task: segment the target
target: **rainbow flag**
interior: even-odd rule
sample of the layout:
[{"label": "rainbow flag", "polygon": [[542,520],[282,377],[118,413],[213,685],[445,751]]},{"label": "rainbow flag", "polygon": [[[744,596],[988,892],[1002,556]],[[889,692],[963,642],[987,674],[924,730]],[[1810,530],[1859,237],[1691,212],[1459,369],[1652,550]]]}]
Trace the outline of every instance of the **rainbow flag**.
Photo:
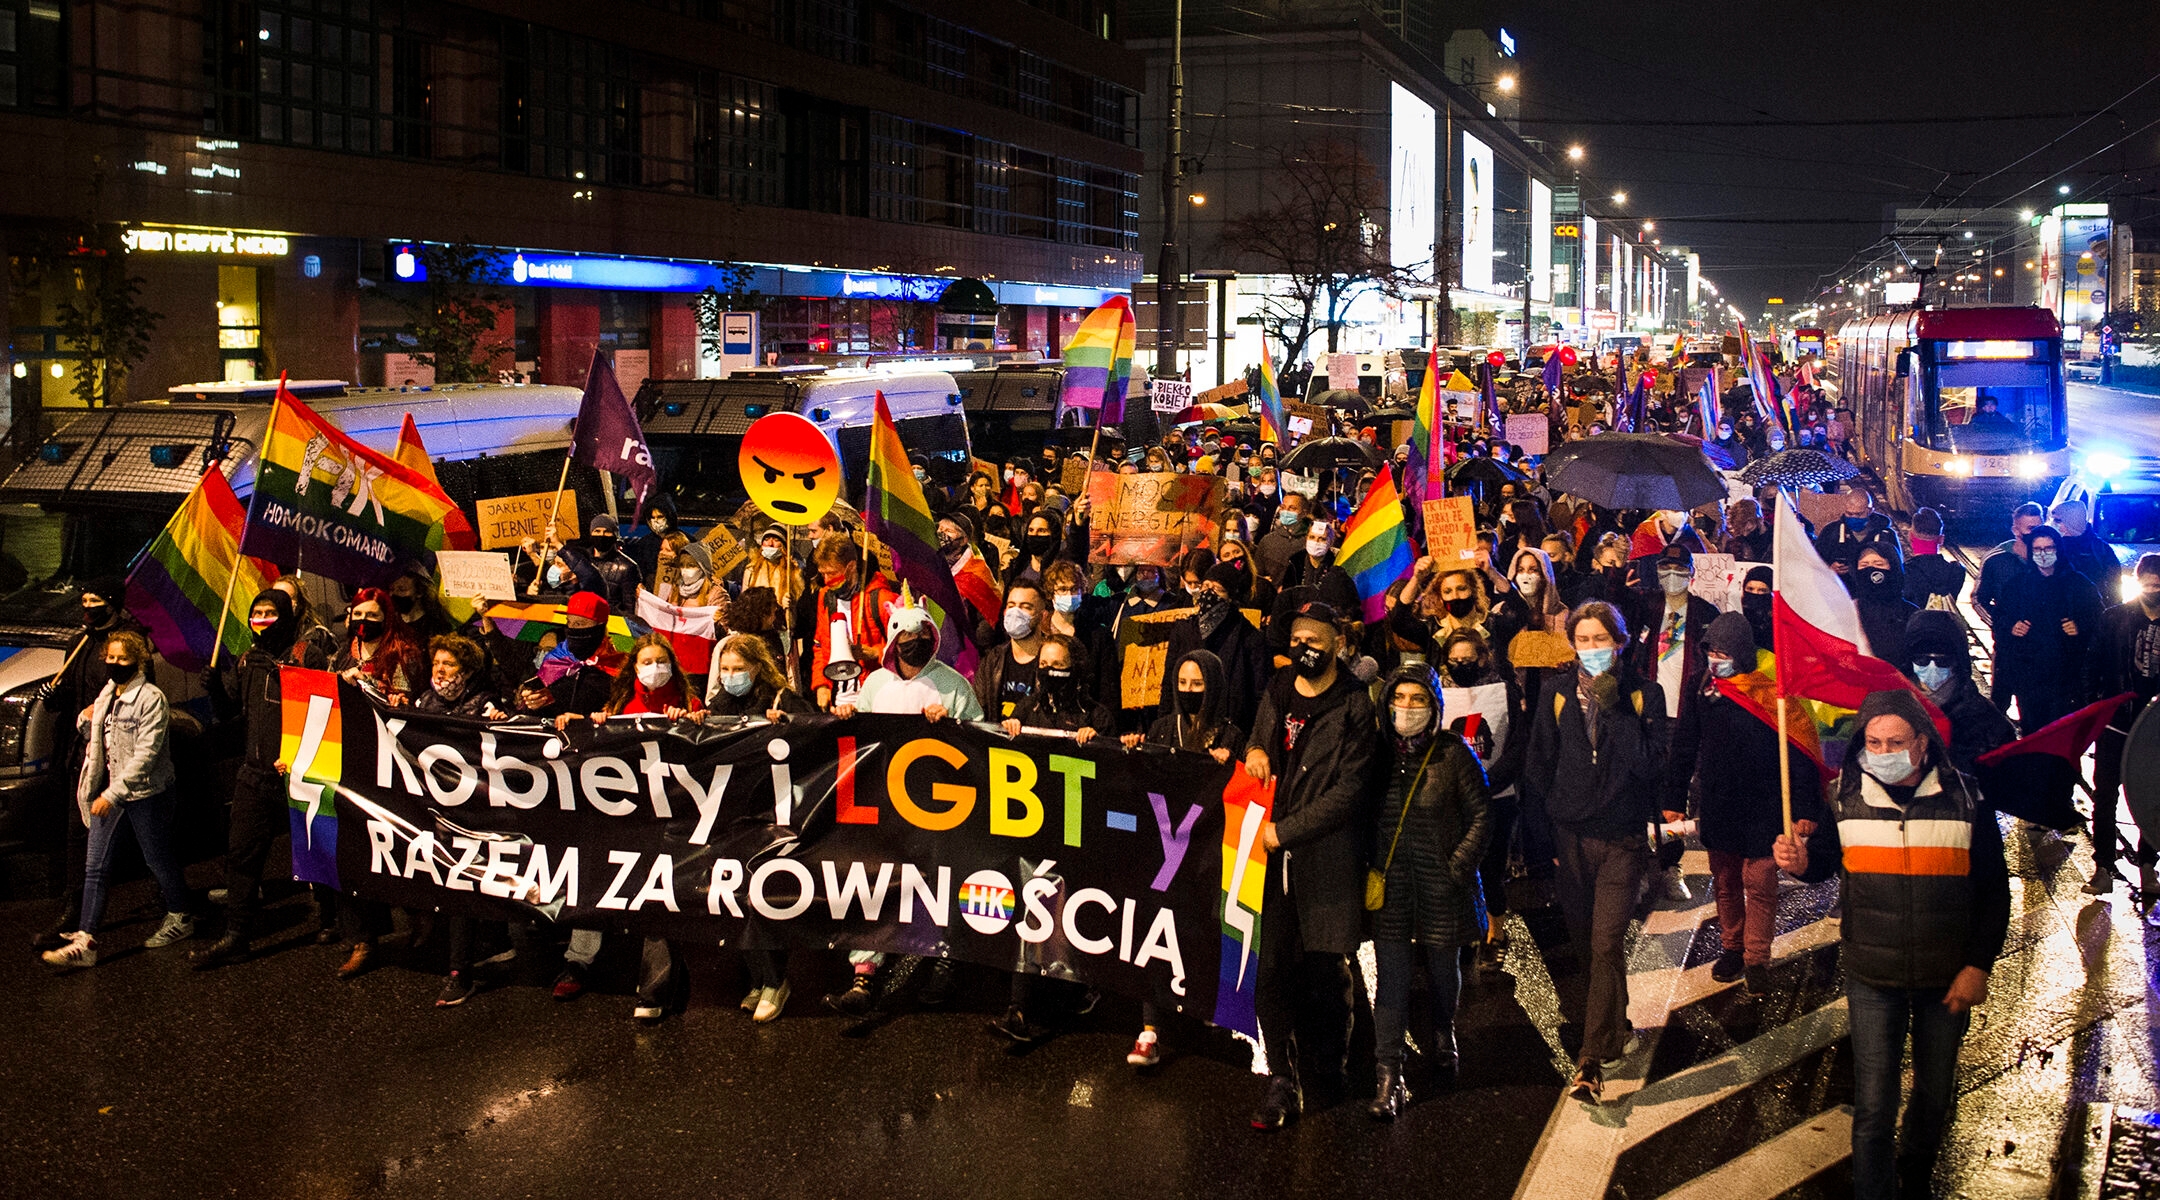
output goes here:
[{"label": "rainbow flag", "polygon": [[1284,408],[1265,333],[1261,337],[1262,355],[1259,365],[1260,389],[1256,414],[1259,424],[1261,441],[1281,444],[1286,441]]},{"label": "rainbow flag", "polygon": [[1213,1024],[1258,1038],[1255,998],[1267,859],[1259,834],[1271,816],[1275,783],[1260,784],[1242,770],[1232,769],[1223,790],[1222,887],[1223,901],[1218,986]]},{"label": "rainbow flag", "polygon": [[1713,366],[1706,374],[1698,390],[1698,404],[1703,422],[1703,436],[1707,441],[1717,438],[1717,430],[1722,419],[1717,370]]},{"label": "rainbow flag", "polygon": [[297,566],[355,586],[389,586],[411,561],[427,559],[446,545],[445,521],[455,506],[439,487],[408,467],[353,440],[285,390],[281,382],[258,457],[256,482],[240,547],[243,553]]},{"label": "rainbow flag", "polygon": [[288,764],[287,786],[294,879],[340,888],[337,854],[338,814],[335,801],[342,776],[342,710],[338,677],[332,672],[284,666],[280,671],[281,707],[279,762]]},{"label": "rainbow flag", "polygon": [[[424,445],[412,415],[407,412],[393,454],[395,460],[423,478],[438,491],[443,491],[432,460]],[[476,529],[461,508],[454,506],[444,514],[445,538],[444,548],[455,550],[477,550],[479,546]]]},{"label": "rainbow flag", "polygon": [[247,514],[223,473],[223,463],[213,463],[134,566],[126,581],[126,607],[145,624],[159,653],[181,671],[194,673],[209,665],[213,645],[221,643],[225,654],[236,658],[246,653],[253,639],[247,618],[255,596],[279,576],[275,565],[238,554]]},{"label": "rainbow flag", "polygon": [[1067,408],[1099,409],[1098,424],[1111,425],[1122,423],[1136,337],[1136,328],[1129,299],[1119,294],[1094,310],[1084,319],[1064,348],[1062,400]]},{"label": "rainbow flag", "polygon": [[1386,618],[1386,589],[1408,574],[1415,560],[1404,517],[1400,494],[1392,478],[1392,465],[1383,465],[1367,494],[1347,522],[1335,562],[1350,576],[1360,596],[1364,622],[1375,623]]},{"label": "rainbow flag", "polygon": [[939,657],[971,679],[979,654],[967,633],[969,608],[963,599],[950,569],[937,549],[936,520],[911,465],[882,391],[875,397],[875,415],[866,474],[867,486],[863,517],[869,531],[884,542],[892,558],[892,569],[913,591],[925,611],[939,624]]},{"label": "rainbow flag", "polygon": [[[496,602],[487,609],[487,615],[505,637],[529,644],[538,644],[550,633],[567,624],[565,605],[549,603]],[[628,653],[637,638],[622,614],[611,613],[607,627],[610,644],[617,650]]]}]

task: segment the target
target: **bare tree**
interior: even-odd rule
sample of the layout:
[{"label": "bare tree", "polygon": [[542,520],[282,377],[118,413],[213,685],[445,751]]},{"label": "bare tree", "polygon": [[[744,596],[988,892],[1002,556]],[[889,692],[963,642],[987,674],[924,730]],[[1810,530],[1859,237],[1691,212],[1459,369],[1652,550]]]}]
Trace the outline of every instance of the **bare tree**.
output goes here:
[{"label": "bare tree", "polygon": [[1228,220],[1221,239],[1224,248],[1285,283],[1262,301],[1262,323],[1286,361],[1297,361],[1314,335],[1325,332],[1328,351],[1335,350],[1351,304],[1371,291],[1395,295],[1417,280],[1390,261],[1376,223],[1387,213],[1388,193],[1377,169],[1353,141],[1329,139],[1278,149],[1270,206]]}]

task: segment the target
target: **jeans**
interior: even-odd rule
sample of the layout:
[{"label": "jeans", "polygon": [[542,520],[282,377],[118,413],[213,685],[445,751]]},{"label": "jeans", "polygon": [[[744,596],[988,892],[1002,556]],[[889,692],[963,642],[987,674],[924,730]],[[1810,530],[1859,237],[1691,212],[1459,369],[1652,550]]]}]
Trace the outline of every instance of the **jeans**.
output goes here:
[{"label": "jeans", "polygon": [[1563,827],[1555,827],[1559,862],[1556,877],[1559,896],[1575,950],[1588,977],[1581,1061],[1603,1061],[1621,1058],[1629,1031],[1626,950],[1626,935],[1649,854],[1641,839],[1611,841],[1578,835]]},{"label": "jeans", "polygon": [[188,895],[183,867],[174,841],[178,799],[170,789],[148,798],[116,804],[117,811],[107,816],[89,818],[82,911],[78,929],[95,935],[106,905],[108,869],[121,824],[125,822],[132,828],[144,858],[158,884],[166,905],[185,907]]},{"label": "jeans", "polygon": [[1773,858],[1752,858],[1728,852],[1710,851],[1709,859],[1723,950],[1744,950],[1744,961],[1749,967],[1769,964],[1779,896],[1778,872]]},{"label": "jeans", "polygon": [[1421,950],[1425,961],[1434,1012],[1435,1043],[1430,1049],[1430,1058],[1437,1067],[1453,1065],[1456,1059],[1454,1024],[1461,983],[1458,947],[1415,943],[1376,941],[1377,981],[1373,1002],[1376,1061],[1383,1065],[1400,1065],[1403,1057],[1411,985]]},{"label": "jeans", "polygon": [[[1956,1099],[1956,1070],[1960,1045],[1969,1024],[1969,1012],[1952,1015],[1942,1002],[1946,989],[1882,989],[1848,978],[1847,985],[1854,1075],[1853,1162],[1856,1200],[1892,1200],[1901,1194],[1925,1198],[1941,1141]],[[1905,1115],[1901,1154],[1897,1124],[1903,1062],[1909,1030],[1915,1083]]]}]

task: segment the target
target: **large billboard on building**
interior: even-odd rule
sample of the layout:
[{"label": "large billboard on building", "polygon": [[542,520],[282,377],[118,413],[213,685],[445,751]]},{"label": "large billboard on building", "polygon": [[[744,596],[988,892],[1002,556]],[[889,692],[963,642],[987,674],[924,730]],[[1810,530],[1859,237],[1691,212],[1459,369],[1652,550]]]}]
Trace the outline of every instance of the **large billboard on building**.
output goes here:
[{"label": "large billboard on building", "polygon": [[[2061,266],[2063,291],[2060,319],[2064,325],[2090,330],[2105,318],[2109,308],[2112,234],[2111,220],[2103,205],[2067,206],[2062,222]],[[2081,208],[2098,208],[2098,215],[2075,211]]]},{"label": "large billboard on building", "polygon": [[1491,147],[1466,132],[1462,135],[1463,149],[1463,227],[1461,287],[1476,291],[1491,291],[1493,284],[1492,266],[1494,245],[1494,156]]},{"label": "large billboard on building", "polygon": [[2061,217],[2058,212],[2044,216],[2039,226],[2037,262],[2038,288],[2037,305],[2060,315],[2062,291],[2061,264]]},{"label": "large billboard on building", "polygon": [[1544,183],[1533,178],[1530,183],[1531,230],[1530,253],[1530,295],[1533,300],[1550,301],[1553,297],[1553,191]]},{"label": "large billboard on building", "polygon": [[1390,258],[1395,268],[1426,276],[1432,269],[1435,246],[1436,165],[1437,126],[1434,108],[1399,84],[1391,84]]}]

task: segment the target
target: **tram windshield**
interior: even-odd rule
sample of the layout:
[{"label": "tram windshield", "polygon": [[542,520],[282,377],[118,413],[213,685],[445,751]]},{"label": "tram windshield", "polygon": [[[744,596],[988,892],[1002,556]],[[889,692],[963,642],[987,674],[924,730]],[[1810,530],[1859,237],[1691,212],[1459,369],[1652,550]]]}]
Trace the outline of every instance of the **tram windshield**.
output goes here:
[{"label": "tram windshield", "polygon": [[2024,360],[1995,359],[1939,361],[1928,368],[1930,386],[1914,400],[1913,426],[1916,437],[1934,450],[1991,455],[2059,450],[2066,445],[2066,414],[2056,372],[2060,369],[2050,356]]}]

